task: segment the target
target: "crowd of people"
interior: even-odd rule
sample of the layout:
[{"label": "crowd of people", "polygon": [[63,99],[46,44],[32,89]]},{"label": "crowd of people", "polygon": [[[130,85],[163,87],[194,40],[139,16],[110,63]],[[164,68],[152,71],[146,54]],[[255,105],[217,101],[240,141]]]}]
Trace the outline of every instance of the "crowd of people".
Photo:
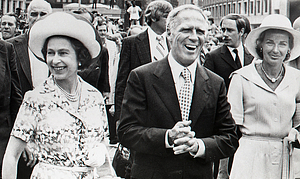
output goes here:
[{"label": "crowd of people", "polygon": [[[123,177],[134,179],[146,178],[165,179],[181,178],[222,179],[294,179],[300,176],[299,130],[300,124],[300,31],[300,18],[293,23],[284,15],[274,14],[266,16],[259,27],[252,30],[248,18],[238,14],[229,14],[221,18],[220,24],[216,25],[210,13],[190,4],[182,5],[175,8],[167,1],[151,1],[143,11],[133,3],[127,12],[136,14],[130,16],[130,29],[124,29],[123,20],[111,19],[96,12],[81,8],[67,12],[53,12],[50,4],[44,0],[32,0],[25,13],[20,9],[15,13],[3,14],[1,18],[0,63],[0,158],[1,178],[6,179],[14,178],[23,179],[35,178],[40,179],[116,178]],[[118,145],[130,152],[130,169],[126,171],[126,176],[118,176],[111,163],[107,145]],[[138,24],[140,17],[145,17],[145,24]]]}]

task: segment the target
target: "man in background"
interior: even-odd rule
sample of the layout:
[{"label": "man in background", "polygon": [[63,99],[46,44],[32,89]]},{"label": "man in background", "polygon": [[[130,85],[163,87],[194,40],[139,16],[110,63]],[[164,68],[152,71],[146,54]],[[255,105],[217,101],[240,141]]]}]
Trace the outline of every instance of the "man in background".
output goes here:
[{"label": "man in background", "polygon": [[246,27],[246,23],[244,19],[241,15],[235,14],[230,14],[223,17],[220,22],[220,25],[222,32],[224,43],[224,45],[206,54],[204,66],[206,67],[220,76],[225,80],[226,88],[228,89],[230,81],[229,77],[232,72],[238,69],[251,63],[253,59],[252,55],[248,51],[244,46],[242,42]]},{"label": "man in background", "polygon": [[166,30],[166,19],[169,13],[173,8],[169,2],[165,1],[152,1],[147,7],[145,11],[145,15],[148,26],[147,30],[135,36],[131,36],[123,39],[122,48],[120,54],[120,59],[118,71],[116,84],[115,103],[115,118],[118,122],[120,114],[122,101],[127,79],[129,74],[131,70],[144,64],[159,60],[166,56],[169,51],[165,32]]},{"label": "man in background", "polygon": [[5,40],[9,39],[15,36],[16,36],[18,28],[17,30],[17,27],[18,23],[16,15],[13,13],[6,13],[8,14],[4,14],[1,18],[1,29],[2,39]]},{"label": "man in background", "polygon": [[118,39],[114,41],[107,39],[107,36],[108,28],[105,22],[102,22],[96,26],[96,28],[100,37],[101,41],[103,47],[107,48],[109,56],[108,63],[108,76],[110,87],[110,92],[106,100],[106,105],[108,118],[109,130],[109,134],[110,144],[117,144],[118,140],[117,141],[116,130],[116,122],[114,118],[114,112],[115,104],[114,106],[115,92],[115,86],[118,69],[120,54],[121,43]]},{"label": "man in background", "polygon": [[[49,73],[48,66],[43,62],[37,59],[37,58],[31,51],[28,47],[28,31],[23,34],[13,38],[9,39],[8,38],[8,42],[12,43],[15,49],[16,55],[17,68],[20,80],[21,88],[23,97],[27,91],[32,89],[41,83],[48,77]],[[34,23],[42,17],[52,12],[51,4],[46,1],[42,0],[34,0],[30,2],[27,10],[28,14],[27,13],[27,18],[29,29],[31,28]],[[28,150],[23,152],[20,158],[18,166],[18,179],[25,179],[30,178],[31,173],[32,169],[36,162],[36,158],[33,157],[31,153]]]}]

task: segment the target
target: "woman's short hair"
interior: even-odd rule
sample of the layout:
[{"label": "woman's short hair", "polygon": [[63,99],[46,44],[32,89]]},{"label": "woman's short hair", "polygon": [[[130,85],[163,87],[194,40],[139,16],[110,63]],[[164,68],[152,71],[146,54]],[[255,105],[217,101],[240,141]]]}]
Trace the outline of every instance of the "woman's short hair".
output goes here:
[{"label": "woman's short hair", "polygon": [[47,63],[47,57],[46,59],[47,53],[47,49],[48,43],[51,38],[56,37],[64,38],[69,40],[76,54],[76,55],[78,62],[82,65],[78,66],[79,71],[80,70],[85,69],[88,67],[88,63],[86,62],[90,62],[92,58],[87,48],[78,40],[74,38],[66,36],[60,35],[56,35],[58,36],[52,36],[47,38],[43,46],[42,51],[43,56]]},{"label": "woman's short hair", "polygon": [[[293,35],[288,32],[284,30],[278,29],[268,29],[266,30],[261,33],[256,41],[256,49],[255,49],[258,55],[261,59],[263,59],[262,44],[264,40],[265,36],[267,33],[278,32],[283,34],[284,33],[288,34],[289,38],[289,47],[291,50],[294,46],[294,40]],[[289,54],[287,54],[286,59],[285,57],[284,61],[289,59]]]},{"label": "woman's short hair", "polygon": [[152,20],[152,19],[156,19],[154,20],[159,21],[161,17],[165,15],[166,17],[173,8],[171,4],[169,2],[165,1],[152,1],[147,7],[145,11],[145,20],[148,25],[151,26]]}]

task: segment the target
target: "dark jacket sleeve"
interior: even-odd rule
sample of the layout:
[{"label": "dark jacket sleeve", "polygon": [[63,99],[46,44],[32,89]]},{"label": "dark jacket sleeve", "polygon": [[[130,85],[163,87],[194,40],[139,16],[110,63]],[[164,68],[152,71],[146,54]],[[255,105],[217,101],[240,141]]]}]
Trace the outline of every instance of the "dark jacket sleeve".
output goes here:
[{"label": "dark jacket sleeve", "polygon": [[106,48],[102,47],[103,48],[101,53],[100,57],[101,69],[100,75],[98,83],[98,90],[102,93],[106,92],[110,92],[109,78],[108,71],[108,62],[109,58],[108,51]]},{"label": "dark jacket sleeve", "polygon": [[216,90],[214,91],[218,92],[217,96],[216,110],[215,114],[214,135],[206,138],[202,138],[206,148],[205,153],[205,157],[207,161],[213,161],[217,159],[225,158],[226,157],[233,156],[238,146],[238,137],[236,131],[236,126],[234,121],[230,112],[230,105],[227,99],[226,88],[223,79],[218,91]]},{"label": "dark jacket sleeve", "polygon": [[139,76],[137,72],[133,70],[130,74],[128,78],[127,86],[124,93],[124,98],[120,118],[120,124],[118,130],[118,136],[122,144],[127,147],[135,151],[146,154],[158,155],[160,156],[173,154],[172,153],[168,153],[165,147],[165,134],[167,130],[166,128],[160,127],[149,126],[150,121],[149,116],[149,111],[147,101],[146,90],[144,87],[144,80],[139,79],[144,77]]},{"label": "dark jacket sleeve", "polygon": [[22,102],[22,92],[21,90],[19,78],[17,70],[16,55],[12,44],[8,44],[7,47],[7,57],[8,57],[11,74],[11,103],[10,101],[11,117],[14,122],[20,106]]},{"label": "dark jacket sleeve", "polygon": [[124,93],[126,86],[127,79],[131,70],[130,56],[131,56],[130,46],[131,44],[129,40],[131,40],[126,38],[125,38],[123,42],[120,54],[120,58],[117,77],[116,83],[115,98],[115,119],[119,121],[120,115],[122,102]]}]

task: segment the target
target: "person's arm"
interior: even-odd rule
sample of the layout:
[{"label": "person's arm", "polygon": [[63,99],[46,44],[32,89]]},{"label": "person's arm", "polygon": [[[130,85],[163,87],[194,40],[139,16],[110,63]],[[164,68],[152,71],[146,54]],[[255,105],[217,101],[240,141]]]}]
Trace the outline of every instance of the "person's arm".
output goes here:
[{"label": "person's arm", "polygon": [[19,77],[18,75],[17,68],[16,55],[12,44],[9,44],[7,50],[8,48],[8,54],[9,62],[11,77],[11,100],[10,104],[11,114],[12,121],[14,121],[16,117],[17,113],[22,102],[22,94]]},{"label": "person's arm", "polygon": [[[136,71],[133,70],[129,75],[123,100],[119,126],[118,129],[118,136],[122,145],[135,151],[141,153],[145,153],[153,155],[157,155],[161,156],[170,154],[171,149],[166,150],[165,141],[165,136],[167,129],[160,127],[154,127],[147,125],[145,125],[149,119],[149,106],[147,106],[147,95],[145,90],[144,85],[146,81],[140,79],[144,77],[138,75]],[[163,117],[160,119],[163,120]]]},{"label": "person's arm", "polygon": [[117,76],[115,90],[115,117],[116,121],[119,120],[120,116],[122,102],[125,89],[126,85],[127,79],[131,70],[131,62],[130,58],[131,54],[131,42],[128,40],[130,39],[125,38],[123,42],[120,54],[120,58],[118,67],[118,71]]},{"label": "person's arm", "polygon": [[3,161],[2,175],[2,179],[15,179],[17,175],[17,163],[19,159],[20,155],[26,146],[26,142],[25,142],[20,139],[13,136],[10,136],[10,137],[5,153]]},{"label": "person's arm", "polygon": [[216,101],[214,128],[213,135],[209,136],[210,137],[201,138],[204,143],[205,147],[205,157],[206,161],[213,161],[231,156],[233,155],[236,150],[238,146],[238,137],[236,131],[236,125],[234,121],[230,112],[230,105],[228,102],[226,92],[225,82],[222,79],[222,82],[214,84],[213,90],[216,95]]},{"label": "person's arm", "polygon": [[101,54],[99,58],[100,67],[101,69],[100,74],[97,85],[98,85],[97,88],[104,96],[107,96],[110,91],[109,79],[108,70],[108,62],[109,58],[108,51],[107,49],[103,47]]}]

